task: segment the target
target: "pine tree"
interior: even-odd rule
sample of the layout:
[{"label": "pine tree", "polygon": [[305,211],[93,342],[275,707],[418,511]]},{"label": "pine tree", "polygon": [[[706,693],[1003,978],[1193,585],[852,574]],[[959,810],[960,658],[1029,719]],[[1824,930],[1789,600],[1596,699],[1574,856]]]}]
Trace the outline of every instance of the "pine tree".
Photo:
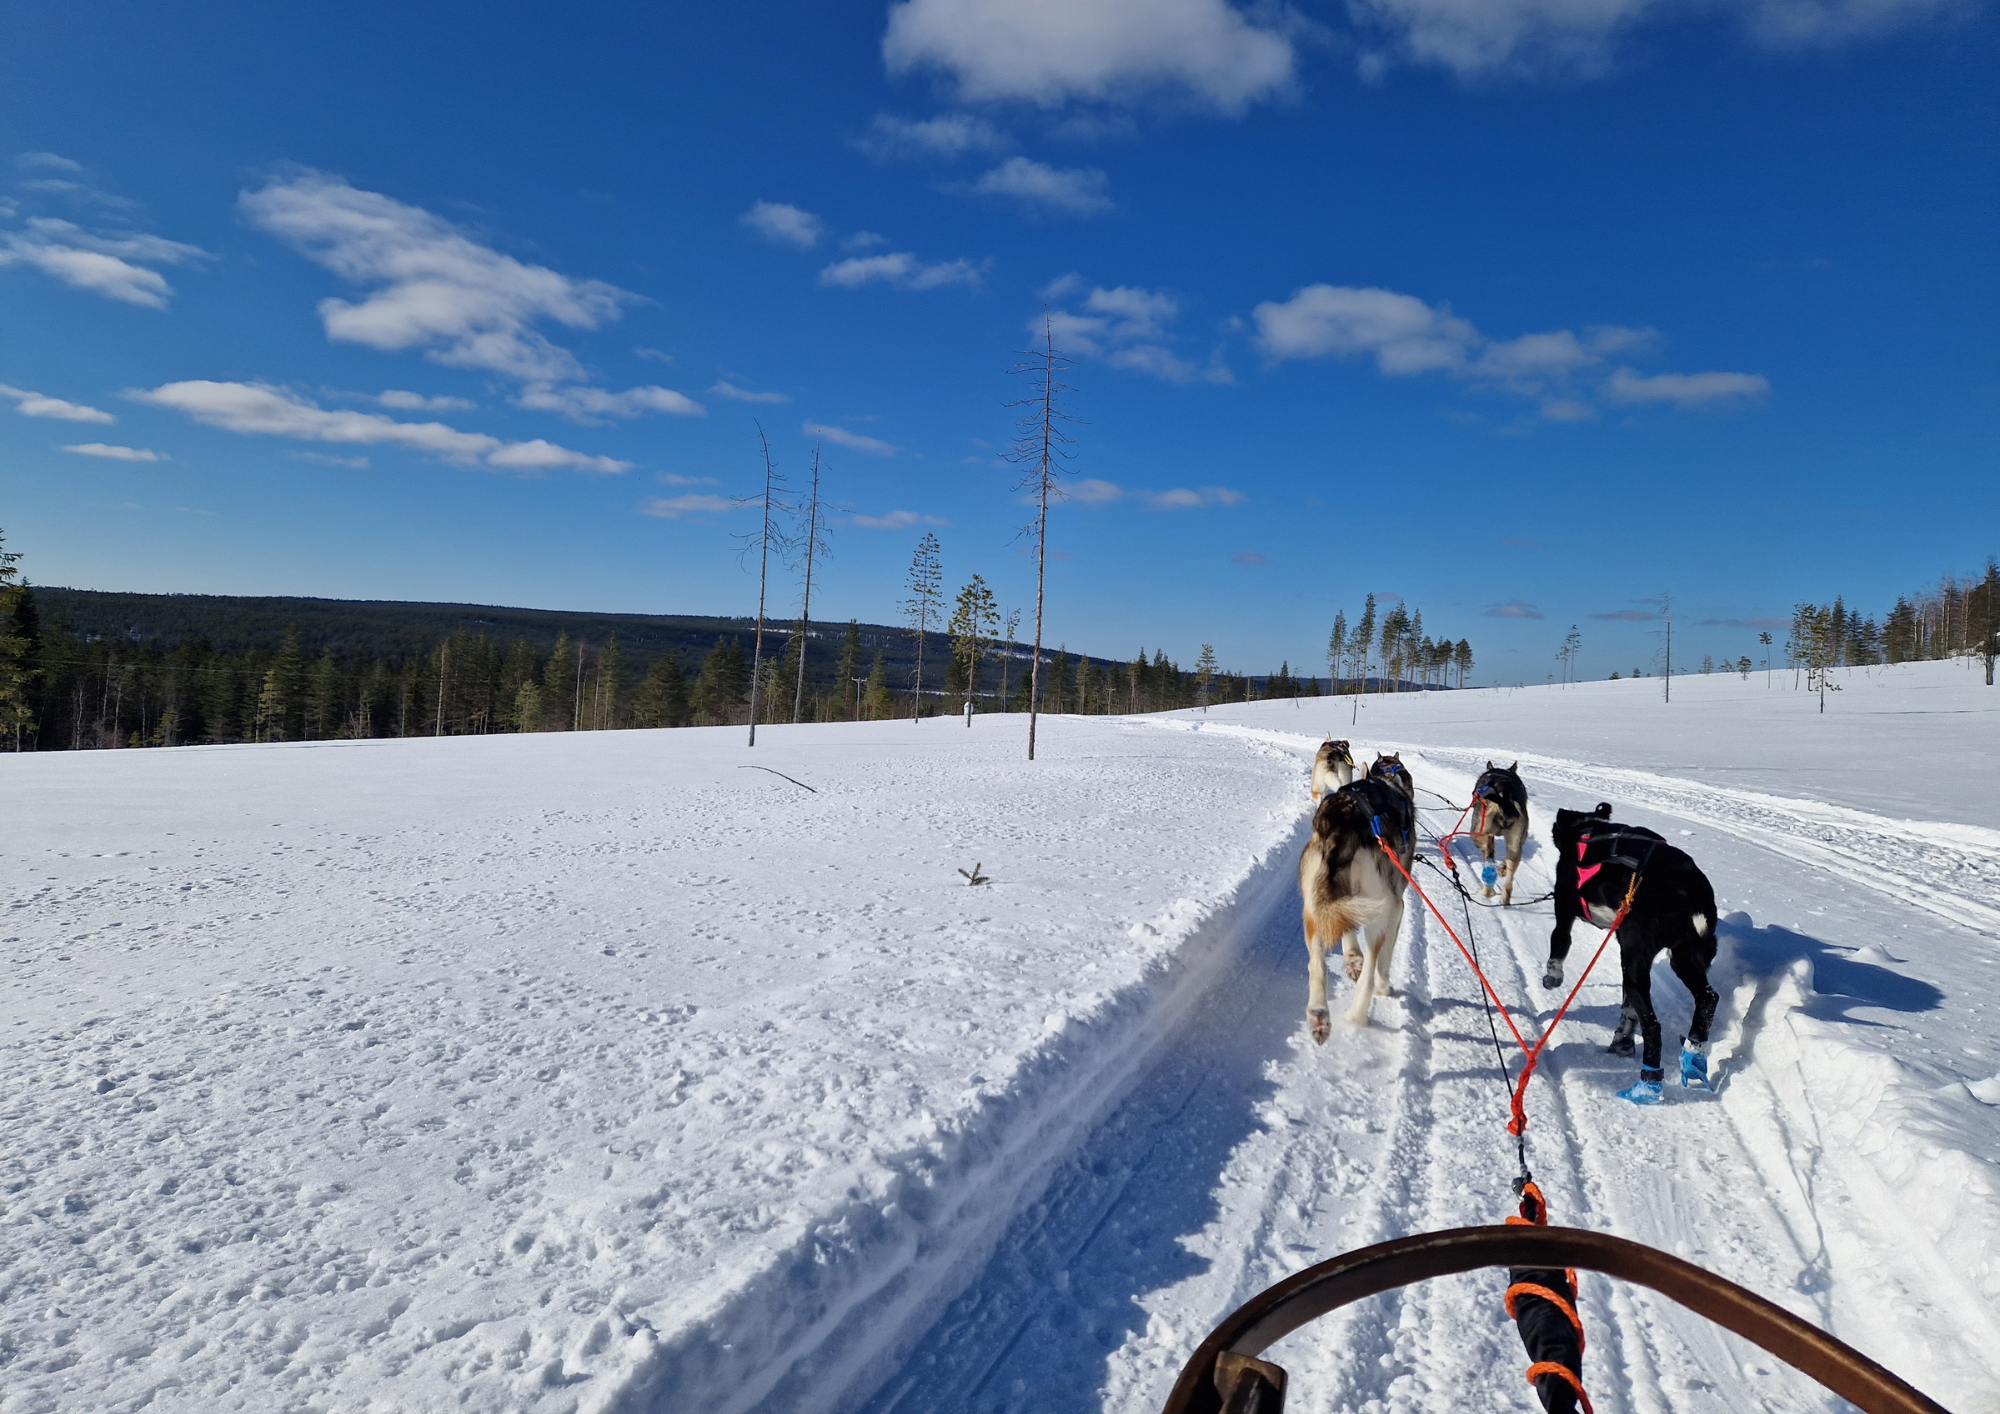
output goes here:
[{"label": "pine tree", "polygon": [[968,703],[977,692],[978,681],[997,617],[995,597],[980,575],[975,573],[959,593],[948,628],[950,635],[950,654],[947,687],[962,693]]},{"label": "pine tree", "polygon": [[835,673],[835,699],[839,716],[849,716],[847,705],[851,700],[855,705],[851,716],[857,721],[861,716],[861,692],[860,675],[861,642],[858,620],[851,619],[844,635]]},{"label": "pine tree", "polygon": [[654,661],[633,693],[631,707],[633,725],[640,728],[667,728],[687,725],[688,701],[686,675],[675,652],[670,651]]},{"label": "pine tree", "polygon": [[294,624],[287,627],[280,647],[263,677],[256,713],[258,739],[266,742],[293,740],[298,733],[300,705],[305,694],[306,667],[298,627]]},{"label": "pine tree", "polygon": [[35,720],[30,699],[35,644],[32,595],[25,583],[20,581],[18,566],[22,554],[4,550],[4,534],[0,532],[0,731],[18,753]]},{"label": "pine tree", "polygon": [[[1218,665],[1212,644],[1203,643],[1195,668],[1196,691],[1199,703],[1205,714]],[[1345,640],[1344,614],[1336,622],[1335,638]],[[1340,649],[1334,648],[1329,650],[1337,660]]]},{"label": "pine tree", "polygon": [[615,630],[608,634],[605,644],[598,656],[592,703],[592,724],[594,729],[603,730],[615,729],[622,725],[624,706],[622,653]]},{"label": "pine tree", "polygon": [[927,532],[920,541],[913,555],[906,582],[908,594],[902,605],[903,612],[916,636],[916,656],[913,718],[921,718],[925,653],[927,633],[941,618],[943,602],[941,553],[939,543],[934,533]]},{"label": "pine tree", "polygon": [[869,720],[885,720],[893,714],[893,708],[885,652],[879,648],[871,664],[865,689],[865,711]]},{"label": "pine tree", "polygon": [[1362,681],[1362,689],[1366,689],[1369,664],[1368,656],[1374,644],[1377,621],[1376,595],[1371,593],[1366,596],[1363,614],[1350,641],[1350,650],[1357,661],[1357,675]]},{"label": "pine tree", "polygon": [[1029,697],[1028,760],[1035,759],[1041,688],[1041,657],[1044,625],[1047,536],[1050,502],[1066,497],[1059,480],[1067,473],[1065,464],[1074,457],[1073,440],[1062,431],[1062,424],[1076,421],[1062,410],[1062,394],[1075,391],[1060,379],[1074,364],[1056,351],[1053,343],[1052,320],[1046,317],[1042,350],[1027,352],[1010,373],[1031,378],[1032,394],[1009,405],[1024,409],[1009,459],[1024,469],[1015,489],[1028,491],[1036,498],[1037,518],[1023,531],[1033,539],[1036,560],[1037,580]]},{"label": "pine tree", "polygon": [[1327,656],[1333,688],[1337,692],[1347,646],[1348,628],[1344,610],[1337,612],[1328,641]]},{"label": "pine tree", "polygon": [[571,698],[574,654],[567,631],[560,631],[546,663],[537,694],[542,715],[535,727],[523,726],[521,730],[567,730],[571,719],[570,713],[557,710],[559,704],[568,704]]},{"label": "pine tree", "polygon": [[1454,663],[1457,668],[1460,688],[1464,689],[1466,677],[1474,664],[1474,654],[1468,640],[1460,638],[1453,652]]}]

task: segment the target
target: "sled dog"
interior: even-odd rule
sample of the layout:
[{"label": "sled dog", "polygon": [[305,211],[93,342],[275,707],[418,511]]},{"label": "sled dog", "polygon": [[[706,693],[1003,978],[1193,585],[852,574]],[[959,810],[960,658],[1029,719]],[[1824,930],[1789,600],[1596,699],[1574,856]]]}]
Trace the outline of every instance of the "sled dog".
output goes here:
[{"label": "sled dog", "polygon": [[1303,932],[1308,952],[1308,1018],[1314,1042],[1324,1044],[1331,1030],[1326,993],[1325,961],[1327,950],[1338,942],[1356,992],[1345,1018],[1352,1024],[1365,1026],[1374,996],[1390,994],[1390,967],[1404,911],[1405,879],[1385,856],[1378,839],[1387,843],[1408,870],[1414,853],[1415,813],[1409,798],[1389,780],[1369,778],[1348,783],[1325,795],[1314,814],[1311,834],[1299,861]]},{"label": "sled dog", "polygon": [[1355,763],[1352,756],[1349,742],[1328,737],[1317,750],[1312,766],[1309,791],[1312,800],[1317,802],[1330,792],[1351,782],[1355,774]]},{"label": "sled dog", "polygon": [[1620,1024],[1608,1049],[1614,1054],[1632,1055],[1635,1031],[1641,1037],[1641,1082],[1621,1095],[1641,1103],[1658,1103],[1661,1079],[1661,1029],[1651,998],[1651,967],[1659,952],[1667,949],[1672,970],[1694,998],[1694,1011],[1681,1056],[1682,1083],[1708,1083],[1706,1044],[1719,997],[1707,979],[1716,951],[1716,904],[1711,884],[1692,859],[1651,830],[1612,822],[1610,804],[1599,804],[1593,812],[1558,810],[1551,834],[1558,856],[1550,955],[1542,984],[1550,989],[1561,985],[1573,922],[1580,917],[1600,928],[1611,926],[1636,874],[1640,882],[1618,937],[1623,975],[1623,1003]]},{"label": "sled dog", "polygon": [[[1517,770],[1518,760],[1503,769],[1489,760],[1472,793],[1474,821],[1470,834],[1488,862],[1493,860],[1496,834],[1505,840],[1506,854],[1500,869],[1502,905],[1510,904],[1516,874],[1529,828],[1527,793]],[[1482,884],[1484,896],[1491,899],[1496,892],[1491,883]]]}]

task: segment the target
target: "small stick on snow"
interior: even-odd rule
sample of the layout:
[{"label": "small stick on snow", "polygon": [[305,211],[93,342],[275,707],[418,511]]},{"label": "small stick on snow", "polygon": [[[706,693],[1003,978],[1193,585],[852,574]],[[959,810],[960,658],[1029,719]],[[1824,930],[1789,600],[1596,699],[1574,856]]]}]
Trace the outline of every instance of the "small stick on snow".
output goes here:
[{"label": "small stick on snow", "polygon": [[975,863],[973,870],[969,873],[961,867],[957,872],[967,879],[969,885],[976,886],[990,881],[990,877],[981,874],[981,864]]},{"label": "small stick on snow", "polygon": [[817,793],[816,789],[787,775],[767,767],[747,765],[739,765],[737,769],[757,769],[780,777],[813,793]]}]

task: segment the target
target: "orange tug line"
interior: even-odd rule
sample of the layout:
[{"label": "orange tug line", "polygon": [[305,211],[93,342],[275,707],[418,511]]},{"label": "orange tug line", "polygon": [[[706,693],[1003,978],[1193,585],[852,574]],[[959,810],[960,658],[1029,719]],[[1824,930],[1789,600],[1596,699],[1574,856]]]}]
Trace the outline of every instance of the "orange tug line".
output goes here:
[{"label": "orange tug line", "polygon": [[[1593,956],[1534,1045],[1530,1047],[1468,947],[1406,869],[1377,827],[1375,831],[1378,845],[1455,944],[1512,1033],[1526,1060],[1511,1094],[1507,1132],[1518,1139],[1525,1135],[1527,1123],[1524,1106],[1525,1089],[1547,1044],[1630,911],[1640,879],[1635,872],[1620,907]],[[1579,1358],[1585,1345],[1584,1328],[1572,1302],[1544,1285],[1519,1281],[1508,1288],[1502,1301],[1508,1316],[1513,1320],[1517,1296],[1534,1296],[1552,1303],[1577,1330]],[[1543,1376],[1556,1375],[1575,1390],[1585,1414],[1595,1414],[1579,1373],[1555,1361],[1539,1361],[1527,1367],[1526,1380],[1532,1386]],[[1547,1225],[1547,1203],[1539,1188],[1523,1171],[1521,1216],[1507,1216],[1507,1225]],[[1572,1293],[1578,1289],[1574,1270],[1566,1273]]]}]

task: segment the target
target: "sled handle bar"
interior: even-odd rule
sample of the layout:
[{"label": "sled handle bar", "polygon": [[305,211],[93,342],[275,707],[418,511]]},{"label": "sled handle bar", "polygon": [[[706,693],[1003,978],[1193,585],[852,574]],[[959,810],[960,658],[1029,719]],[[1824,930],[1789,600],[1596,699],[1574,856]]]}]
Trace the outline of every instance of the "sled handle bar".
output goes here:
[{"label": "sled handle bar", "polygon": [[1213,1330],[1183,1367],[1162,1414],[1282,1414],[1286,1379],[1283,1369],[1256,1357],[1285,1336],[1348,1303],[1418,1282],[1486,1267],[1573,1268],[1599,1272],[1652,1288],[1791,1365],[1868,1414],[1950,1414],[1945,1408],[1851,1347],[1749,1290],[1664,1252],[1614,1236],[1574,1228],[1520,1225],[1466,1227],[1405,1237],[1356,1250],[1298,1272],[1247,1301]]}]

